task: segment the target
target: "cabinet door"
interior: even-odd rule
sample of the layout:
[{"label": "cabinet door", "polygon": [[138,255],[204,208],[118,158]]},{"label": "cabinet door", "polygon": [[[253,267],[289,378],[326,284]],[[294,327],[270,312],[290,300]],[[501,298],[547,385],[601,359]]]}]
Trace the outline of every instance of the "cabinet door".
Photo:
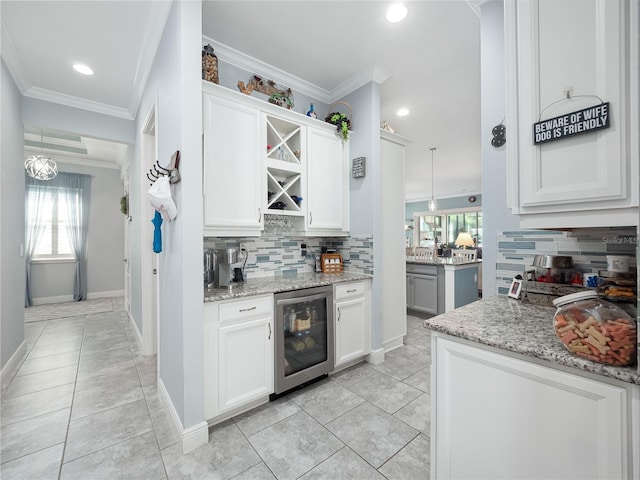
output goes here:
[{"label": "cabinet door", "polygon": [[326,231],[341,232],[348,231],[348,215],[349,210],[348,197],[348,185],[347,168],[348,144],[338,137],[335,132],[312,128],[308,128],[307,135],[308,154],[307,159],[307,208],[306,231]]},{"label": "cabinet door", "polygon": [[273,367],[274,355],[273,346],[272,317],[268,316],[220,327],[218,339],[219,380],[218,393],[219,409],[218,413],[222,413],[273,393],[273,379],[274,371]]},{"label": "cabinet door", "polygon": [[438,281],[437,276],[417,275],[413,274],[411,280],[411,291],[412,304],[411,308],[422,313],[434,314],[438,314]]},{"label": "cabinet door", "polygon": [[633,427],[631,402],[633,385],[625,388],[541,365],[435,335],[432,370],[435,379],[432,400],[431,440],[432,444],[432,479],[476,479],[480,478],[505,479],[607,479],[638,478],[632,473],[631,458],[634,453],[631,431]]},{"label": "cabinet door", "polygon": [[335,339],[336,343],[335,354],[335,365],[336,367],[347,362],[363,357],[369,353],[367,338],[367,325],[365,297],[354,298],[354,299],[337,302],[335,316],[336,322]]},{"label": "cabinet door", "polygon": [[412,289],[413,281],[413,275],[411,274],[407,274],[406,277],[406,298],[407,308],[413,308],[414,303],[413,300],[413,287]]},{"label": "cabinet door", "polygon": [[256,109],[205,93],[203,94],[204,158],[204,218],[205,234],[224,235],[259,235],[263,224],[261,208],[262,194],[264,186],[262,164],[260,154],[260,112]]},{"label": "cabinet door", "polygon": [[[617,218],[609,217],[609,224],[637,224],[637,214],[629,207],[638,206],[638,174],[636,142],[630,143],[629,132],[638,130],[629,123],[638,115],[631,115],[631,95],[635,96],[637,88],[637,57],[630,65],[630,48],[638,48],[628,41],[628,23],[637,29],[637,19],[629,21],[629,3],[623,0],[526,0],[506,3],[507,50],[511,52],[507,64],[513,69],[508,76],[509,125],[512,133],[507,143],[509,203],[513,211],[522,215],[523,226],[542,227],[597,226],[607,224],[607,220],[586,213],[616,209]],[[533,124],[539,121],[567,115],[602,102],[609,102],[609,128],[539,144],[534,143]],[[554,225],[553,218],[544,213],[586,212],[562,224]]]}]

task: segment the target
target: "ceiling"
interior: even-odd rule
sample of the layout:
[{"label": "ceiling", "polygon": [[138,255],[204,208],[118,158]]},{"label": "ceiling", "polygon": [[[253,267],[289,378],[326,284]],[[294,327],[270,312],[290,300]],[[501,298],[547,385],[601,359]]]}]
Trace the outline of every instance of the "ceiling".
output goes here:
[{"label": "ceiling", "polygon": [[[357,0],[351,1],[236,1],[205,0],[203,4],[203,35],[290,74],[324,91],[338,92],[365,72],[383,72],[386,79],[381,86],[381,116],[396,132],[413,141],[407,149],[406,188],[408,200],[431,197],[431,147],[437,148],[434,154],[434,189],[436,197],[476,194],[481,191],[480,120],[480,23],[477,11],[478,0],[427,0],[405,1],[409,11],[407,18],[398,24],[387,23],[383,16],[390,2]],[[159,39],[171,3],[164,1],[2,1],[2,56],[24,95],[86,108],[125,118],[134,118]],[[76,62],[88,63],[97,73],[91,77],[80,76],[69,67]],[[395,110],[405,106],[412,112],[406,117],[396,117]],[[353,127],[357,132],[358,112],[353,112]],[[105,150],[104,155],[119,155]]]}]

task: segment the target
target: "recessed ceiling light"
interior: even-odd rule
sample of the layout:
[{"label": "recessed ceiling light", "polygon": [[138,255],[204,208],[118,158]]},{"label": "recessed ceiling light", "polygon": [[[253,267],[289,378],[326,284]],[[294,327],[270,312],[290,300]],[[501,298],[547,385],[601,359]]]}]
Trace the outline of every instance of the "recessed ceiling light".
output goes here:
[{"label": "recessed ceiling light", "polygon": [[76,71],[85,75],[93,75],[94,71],[89,67],[85,65],[81,64],[74,64],[73,67]]},{"label": "recessed ceiling light", "polygon": [[402,21],[406,16],[408,11],[406,7],[401,3],[393,3],[387,11],[386,16],[387,21],[392,23],[396,23]]},{"label": "recessed ceiling light", "polygon": [[401,117],[404,116],[408,115],[411,112],[406,108],[400,108],[396,113],[396,115]]}]

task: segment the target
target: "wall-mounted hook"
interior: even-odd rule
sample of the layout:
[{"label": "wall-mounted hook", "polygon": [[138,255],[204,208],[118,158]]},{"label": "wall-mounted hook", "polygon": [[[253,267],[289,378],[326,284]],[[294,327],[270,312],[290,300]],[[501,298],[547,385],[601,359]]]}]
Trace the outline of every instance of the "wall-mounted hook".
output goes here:
[{"label": "wall-mounted hook", "polygon": [[180,153],[178,149],[172,156],[170,162],[168,166],[170,170],[169,179],[170,183],[174,184],[180,182],[180,175],[178,170],[180,161]]},{"label": "wall-mounted hook", "polygon": [[171,173],[171,170],[169,169],[167,169],[161,166],[158,161],[156,161],[156,165],[163,171],[162,173],[167,175]]}]

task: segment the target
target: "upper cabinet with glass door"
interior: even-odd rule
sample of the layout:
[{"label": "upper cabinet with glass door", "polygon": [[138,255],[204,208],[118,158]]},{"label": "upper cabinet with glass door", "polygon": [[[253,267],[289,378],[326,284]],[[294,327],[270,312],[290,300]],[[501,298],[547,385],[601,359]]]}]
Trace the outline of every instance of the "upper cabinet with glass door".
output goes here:
[{"label": "upper cabinet with glass door", "polygon": [[305,195],[304,181],[305,151],[305,126],[270,115],[264,115],[264,123],[266,127],[266,151],[267,213],[272,213],[284,215],[303,216],[304,212],[302,205]]}]

